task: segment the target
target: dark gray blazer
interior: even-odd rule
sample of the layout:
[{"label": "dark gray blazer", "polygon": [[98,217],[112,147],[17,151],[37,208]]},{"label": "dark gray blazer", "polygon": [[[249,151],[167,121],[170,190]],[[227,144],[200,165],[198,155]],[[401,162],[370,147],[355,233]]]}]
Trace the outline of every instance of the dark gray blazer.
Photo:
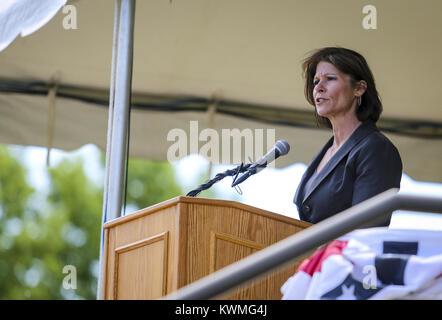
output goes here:
[{"label": "dark gray blazer", "polygon": [[[316,169],[327,150],[333,143],[333,136],[313,159],[303,176],[296,192],[294,200],[299,212],[300,219],[312,223],[317,223],[333,215],[391,188],[399,188],[402,174],[402,162],[398,151],[394,145],[379,131],[374,123],[370,121],[365,121],[358,127],[316,176],[310,189],[304,192],[305,184]],[[388,226],[391,218],[391,213],[382,219],[377,221],[373,226]]]}]

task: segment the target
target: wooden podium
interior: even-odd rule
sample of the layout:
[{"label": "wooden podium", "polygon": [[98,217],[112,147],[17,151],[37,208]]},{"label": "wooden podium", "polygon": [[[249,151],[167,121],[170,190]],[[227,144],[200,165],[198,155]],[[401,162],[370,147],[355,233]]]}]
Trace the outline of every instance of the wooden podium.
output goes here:
[{"label": "wooden podium", "polygon": [[[105,235],[103,273],[103,299],[157,299],[257,251],[310,226],[308,223],[232,201],[185,197],[181,196],[135,212],[104,224]],[[287,279],[294,274],[300,261],[288,266],[235,291],[221,299],[281,299],[280,288]]]}]

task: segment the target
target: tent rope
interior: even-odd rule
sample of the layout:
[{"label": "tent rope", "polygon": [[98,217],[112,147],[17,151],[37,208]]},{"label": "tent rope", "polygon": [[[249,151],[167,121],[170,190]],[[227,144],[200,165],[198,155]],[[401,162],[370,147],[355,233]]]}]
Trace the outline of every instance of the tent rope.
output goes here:
[{"label": "tent rope", "polygon": [[53,144],[55,125],[56,100],[57,92],[60,80],[60,74],[57,72],[51,79],[52,86],[48,89],[48,98],[49,102],[48,109],[48,132],[47,149],[46,164],[48,168],[50,165],[50,154]]}]

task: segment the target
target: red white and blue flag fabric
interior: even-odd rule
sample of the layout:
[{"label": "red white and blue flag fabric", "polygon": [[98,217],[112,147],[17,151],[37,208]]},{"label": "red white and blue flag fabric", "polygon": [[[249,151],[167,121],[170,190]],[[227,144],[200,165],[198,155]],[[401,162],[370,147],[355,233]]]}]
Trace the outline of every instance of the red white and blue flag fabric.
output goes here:
[{"label": "red white and blue flag fabric", "polygon": [[372,228],[354,231],[332,242],[317,249],[310,258],[303,261],[294,275],[287,280],[281,288],[284,300],[318,299],[345,300],[386,299],[442,299],[442,231]]}]

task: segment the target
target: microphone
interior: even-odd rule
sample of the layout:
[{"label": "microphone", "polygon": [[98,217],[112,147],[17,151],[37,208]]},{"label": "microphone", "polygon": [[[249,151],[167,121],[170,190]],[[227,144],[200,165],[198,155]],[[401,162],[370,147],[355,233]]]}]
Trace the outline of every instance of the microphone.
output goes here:
[{"label": "microphone", "polygon": [[261,170],[280,156],[285,155],[290,151],[290,146],[287,141],[283,140],[278,140],[273,148],[265,155],[260,159],[251,165],[243,175],[238,178],[234,180],[231,186],[233,187],[239,184],[247,179],[247,178]]}]

